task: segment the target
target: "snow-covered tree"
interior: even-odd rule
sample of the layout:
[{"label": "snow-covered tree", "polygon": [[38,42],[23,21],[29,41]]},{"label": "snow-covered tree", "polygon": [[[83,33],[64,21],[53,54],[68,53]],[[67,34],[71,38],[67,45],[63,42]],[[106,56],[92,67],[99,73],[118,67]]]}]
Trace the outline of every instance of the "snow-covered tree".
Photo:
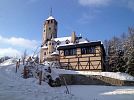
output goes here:
[{"label": "snow-covered tree", "polygon": [[127,64],[128,67],[126,72],[129,73],[129,74],[134,76],[134,49],[131,55],[130,54]]},{"label": "snow-covered tree", "polygon": [[128,28],[128,32],[127,33],[123,33],[118,39],[118,37],[114,37],[108,41],[104,41],[104,43],[106,51],[107,56],[106,57],[107,60],[106,60],[108,63],[109,69],[111,69],[111,71],[118,71],[125,72],[123,71],[129,72],[125,70],[128,69],[126,70],[131,70],[131,68],[127,68],[130,64],[130,59],[133,54],[132,54],[134,50],[134,27],[130,27],[132,28]]}]

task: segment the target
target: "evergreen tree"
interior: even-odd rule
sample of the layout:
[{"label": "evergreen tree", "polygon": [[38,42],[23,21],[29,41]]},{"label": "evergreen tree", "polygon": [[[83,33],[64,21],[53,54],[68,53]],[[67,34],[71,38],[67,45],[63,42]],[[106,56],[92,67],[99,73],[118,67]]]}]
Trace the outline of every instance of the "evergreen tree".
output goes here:
[{"label": "evergreen tree", "polygon": [[134,76],[134,49],[131,55],[130,54],[127,64],[128,67],[126,72],[129,73],[129,74]]}]

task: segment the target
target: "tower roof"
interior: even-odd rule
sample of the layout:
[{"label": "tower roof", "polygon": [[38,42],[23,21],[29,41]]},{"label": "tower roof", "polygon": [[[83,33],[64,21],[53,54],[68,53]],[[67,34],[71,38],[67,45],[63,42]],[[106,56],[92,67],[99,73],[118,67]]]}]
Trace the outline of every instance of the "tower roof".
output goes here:
[{"label": "tower roof", "polygon": [[53,16],[49,16],[46,20],[50,20],[55,19]]}]

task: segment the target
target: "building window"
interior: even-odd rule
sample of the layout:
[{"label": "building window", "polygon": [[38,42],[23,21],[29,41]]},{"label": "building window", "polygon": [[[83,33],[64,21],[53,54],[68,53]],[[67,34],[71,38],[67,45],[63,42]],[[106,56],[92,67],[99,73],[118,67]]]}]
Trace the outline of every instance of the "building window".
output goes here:
[{"label": "building window", "polygon": [[45,33],[45,30],[44,31]]},{"label": "building window", "polygon": [[95,47],[84,47],[82,48],[81,49],[81,54],[92,54],[97,53],[95,51]]},{"label": "building window", "polygon": [[46,52],[44,52],[44,55],[46,55]]},{"label": "building window", "polygon": [[51,30],[51,27],[49,27],[49,30]]},{"label": "building window", "polygon": [[81,54],[88,54],[88,48],[84,47],[85,48],[81,48]]},{"label": "building window", "polygon": [[70,56],[78,54],[77,53],[76,49],[67,49],[65,50],[64,51],[64,55],[66,56]]},{"label": "building window", "polygon": [[97,52],[95,52],[95,47],[90,47],[89,49],[89,53],[93,54]]}]

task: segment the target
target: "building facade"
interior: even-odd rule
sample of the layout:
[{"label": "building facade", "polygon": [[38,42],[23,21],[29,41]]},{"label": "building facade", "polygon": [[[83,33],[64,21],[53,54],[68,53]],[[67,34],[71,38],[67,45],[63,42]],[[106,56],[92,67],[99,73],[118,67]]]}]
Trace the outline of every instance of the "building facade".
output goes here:
[{"label": "building facade", "polygon": [[57,29],[58,23],[53,16],[49,16],[44,23],[43,28],[43,37],[41,49],[40,54],[40,60],[42,64],[45,61],[58,61],[60,65],[61,68],[72,70],[80,70],[100,71],[104,71],[105,69],[104,63],[105,59],[105,51],[102,43],[100,42],[102,41],[97,41],[91,42],[86,39],[82,38],[82,36],[76,36],[76,32],[72,32],[71,36],[67,37],[65,37],[57,38]]}]

